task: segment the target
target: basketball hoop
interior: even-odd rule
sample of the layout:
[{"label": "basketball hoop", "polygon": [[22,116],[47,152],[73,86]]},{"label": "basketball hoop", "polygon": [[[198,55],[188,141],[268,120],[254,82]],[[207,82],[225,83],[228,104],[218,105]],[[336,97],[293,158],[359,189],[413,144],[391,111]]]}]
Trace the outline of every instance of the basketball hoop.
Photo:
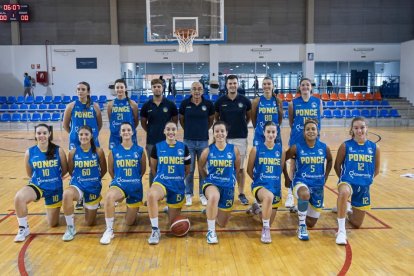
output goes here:
[{"label": "basketball hoop", "polygon": [[178,51],[182,53],[189,53],[193,52],[193,43],[194,39],[197,35],[197,33],[196,29],[187,28],[184,28],[180,29],[176,29],[174,33],[177,38],[179,44],[179,48]]}]

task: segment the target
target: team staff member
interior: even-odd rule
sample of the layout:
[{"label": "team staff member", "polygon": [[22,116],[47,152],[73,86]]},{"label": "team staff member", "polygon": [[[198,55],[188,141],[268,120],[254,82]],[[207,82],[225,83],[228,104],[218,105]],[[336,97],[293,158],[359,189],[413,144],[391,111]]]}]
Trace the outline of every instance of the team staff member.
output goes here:
[{"label": "team staff member", "polygon": [[177,123],[170,121],[165,126],[164,133],[167,139],[156,144],[151,153],[151,170],[155,176],[153,184],[148,192],[148,212],[150,219],[152,229],[152,233],[148,240],[149,244],[154,245],[159,243],[161,233],[158,226],[158,201],[166,197],[168,208],[169,225],[180,214],[184,201],[185,186],[184,181],[190,170],[191,156],[187,147],[184,143],[176,140],[177,130]]},{"label": "team staff member", "polygon": [[135,144],[137,144],[136,128],[139,122],[138,119],[138,107],[135,101],[131,100],[128,96],[127,87],[125,80],[121,79],[117,79],[114,86],[117,97],[112,101],[108,103],[107,108],[107,112],[109,120],[110,126],[110,131],[109,148],[112,149],[121,143],[120,131],[120,127],[121,123],[125,122],[129,122],[133,127],[133,132],[134,134],[132,139]]},{"label": "team staff member", "polygon": [[275,123],[278,129],[276,141],[281,143],[281,139],[280,126],[282,122],[283,117],[283,113],[282,102],[273,92],[274,88],[273,80],[269,77],[265,77],[262,83],[263,95],[252,100],[252,122],[254,129],[255,127],[254,134],[253,145],[257,146],[265,141],[264,130],[264,126],[266,122],[271,121]]},{"label": "team staff member", "polygon": [[352,120],[350,132],[352,139],[346,141],[339,147],[334,168],[336,173],[339,178],[338,187],[337,213],[338,227],[338,231],[336,241],[337,245],[343,245],[347,244],[347,239],[345,225],[345,219],[347,211],[347,201],[350,196],[352,209],[348,214],[348,220],[354,227],[358,228],[362,225],[365,215],[366,210],[370,210],[370,186],[373,182],[374,177],[379,174],[380,164],[380,151],[379,146],[367,138],[368,130],[366,120],[361,117],[357,117]]},{"label": "team staff member", "polygon": [[[295,144],[299,142],[304,142],[304,137],[303,133],[304,125],[307,119],[315,119],[318,123],[318,133],[320,133],[321,125],[321,118],[323,110],[323,106],[321,100],[311,95],[312,89],[312,84],[310,79],[306,78],[302,78],[300,81],[299,88],[301,96],[295,99],[289,103],[288,111],[289,119],[289,124],[291,128],[289,143],[289,147],[291,147]],[[294,208],[294,199],[292,191],[292,187],[285,186],[288,188],[288,195],[285,203],[285,207],[290,208]],[[292,176],[294,171],[294,164],[291,164],[290,169],[290,176]],[[285,185],[289,184],[285,182]]]},{"label": "team staff member", "polygon": [[[185,193],[187,206],[191,206],[194,186],[194,174],[197,162],[199,162],[199,159],[203,150],[208,147],[208,143],[209,135],[208,131],[212,125],[214,120],[214,107],[212,102],[203,97],[203,85],[199,82],[193,82],[191,86],[191,94],[190,98],[184,100],[181,104],[179,110],[179,121],[184,130],[184,142],[187,146],[191,155],[191,163],[190,172],[185,181],[186,186]],[[202,191],[202,186],[203,178],[199,175],[199,189],[200,201],[203,206],[207,205],[207,200]]]},{"label": "team staff member", "polygon": [[106,174],[107,168],[105,156],[103,150],[95,146],[92,134],[92,129],[88,126],[82,126],[79,130],[79,140],[81,145],[70,151],[68,158],[68,170],[71,177],[70,186],[63,192],[63,207],[67,228],[65,233],[62,238],[63,241],[73,241],[76,231],[73,213],[74,215],[73,201],[78,201],[84,198],[85,210],[85,221],[88,226],[94,225],[99,204],[101,200],[101,192],[102,186],[101,179]]},{"label": "team staff member", "polygon": [[[305,141],[297,143],[291,146],[286,153],[286,161],[293,157],[295,161],[295,171],[292,184],[294,193],[298,201],[298,214],[299,224],[297,233],[300,240],[309,240],[309,236],[307,227],[313,227],[318,220],[323,205],[324,195],[324,186],[327,180],[332,167],[332,156],[329,147],[324,143],[319,140],[318,135],[319,135],[317,123],[314,119],[309,119],[305,122],[303,134]],[[285,179],[289,179],[288,172],[284,170]]]},{"label": "team staff member", "polygon": [[208,244],[217,244],[218,240],[215,228],[216,221],[222,228],[228,223],[233,206],[234,198],[234,189],[236,178],[236,173],[239,169],[240,163],[240,157],[238,149],[233,145],[227,143],[226,139],[228,132],[226,124],[222,121],[216,121],[213,126],[213,133],[214,143],[204,150],[200,158],[199,167],[199,172],[205,179],[203,186],[203,192],[208,200],[206,211],[208,230],[206,237]]},{"label": "team staff member", "polygon": [[27,205],[32,202],[40,200],[43,196],[45,200],[47,222],[50,227],[57,227],[59,220],[60,208],[62,204],[63,185],[62,178],[67,172],[67,160],[63,149],[51,142],[51,133],[48,125],[44,124],[40,124],[35,127],[35,139],[37,144],[29,148],[25,153],[25,166],[27,174],[30,179],[29,184],[19,190],[15,195],[14,202],[17,218],[19,226],[19,230],[14,240],[16,242],[23,242],[30,233],[27,217],[28,212]]},{"label": "team staff member", "polygon": [[[140,119],[142,128],[146,131],[146,150],[148,157],[149,165],[151,165],[150,155],[155,144],[165,140],[164,128],[167,122],[172,121],[178,124],[178,111],[176,105],[171,101],[170,101],[163,96],[163,81],[160,79],[153,79],[151,82],[151,86],[153,94],[153,98],[148,100],[143,106],[140,111]],[[153,179],[153,175],[151,171],[149,173],[149,184],[152,185]]]},{"label": "team staff member", "polygon": [[109,153],[108,160],[108,170],[112,180],[108,191],[105,197],[105,213],[106,229],[100,241],[101,244],[105,245],[109,244],[114,237],[114,230],[113,230],[115,210],[115,202],[120,202],[126,198],[127,210],[125,216],[125,223],[129,226],[134,225],[137,219],[139,208],[142,204],[143,194],[142,176],[145,174],[146,166],[146,157],[142,147],[132,142],[133,130],[133,126],[126,122],[121,124],[120,129],[120,135],[122,140],[121,144],[117,146]]},{"label": "team staff member", "polygon": [[238,149],[240,153],[240,167],[237,173],[237,178],[239,193],[238,198],[243,205],[248,205],[248,201],[244,193],[245,180],[244,167],[244,161],[246,157],[248,142],[247,143],[248,130],[247,126],[251,118],[251,110],[252,106],[250,100],[245,97],[237,93],[238,85],[238,77],[235,75],[229,75],[226,80],[227,94],[218,99],[215,104],[215,120],[225,122],[229,127],[227,139],[229,144],[234,144]]}]

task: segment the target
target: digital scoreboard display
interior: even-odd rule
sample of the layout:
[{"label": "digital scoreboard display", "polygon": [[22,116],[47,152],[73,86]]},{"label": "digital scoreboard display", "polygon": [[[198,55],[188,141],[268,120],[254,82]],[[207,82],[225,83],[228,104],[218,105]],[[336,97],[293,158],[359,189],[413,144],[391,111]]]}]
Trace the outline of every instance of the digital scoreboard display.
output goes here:
[{"label": "digital scoreboard display", "polygon": [[0,4],[0,22],[10,22],[14,21],[19,22],[29,22],[30,20],[29,6],[27,5],[13,4]]}]

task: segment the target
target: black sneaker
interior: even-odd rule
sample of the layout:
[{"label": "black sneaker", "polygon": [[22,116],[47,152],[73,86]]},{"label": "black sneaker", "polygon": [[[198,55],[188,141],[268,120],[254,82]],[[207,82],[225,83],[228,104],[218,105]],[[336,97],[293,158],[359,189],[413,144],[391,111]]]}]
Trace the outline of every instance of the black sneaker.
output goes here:
[{"label": "black sneaker", "polygon": [[248,205],[249,203],[248,199],[246,198],[245,194],[241,193],[238,197],[242,205]]},{"label": "black sneaker", "polygon": [[83,201],[81,198],[76,204],[75,209],[78,210],[82,210],[83,208]]}]

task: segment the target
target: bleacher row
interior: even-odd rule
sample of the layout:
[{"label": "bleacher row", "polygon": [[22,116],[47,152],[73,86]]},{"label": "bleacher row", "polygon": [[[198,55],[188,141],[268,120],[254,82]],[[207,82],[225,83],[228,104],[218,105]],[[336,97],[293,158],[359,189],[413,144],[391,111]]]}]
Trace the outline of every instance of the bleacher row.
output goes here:
[{"label": "bleacher row", "polygon": [[[10,96],[8,97],[0,96],[0,122],[24,122],[31,121],[35,122],[42,121],[60,121],[67,104],[77,99],[77,96],[47,96],[25,97],[21,96],[17,97]],[[333,118],[351,118],[361,116],[368,118],[396,118],[401,117],[397,110],[392,108],[388,101],[380,99],[380,94],[365,93],[364,97],[358,96],[352,97],[353,93],[349,93],[344,97],[342,92],[338,95],[334,93],[330,94],[319,94],[315,93],[314,96],[323,99],[323,107],[324,105],[323,117],[328,119]],[[292,93],[283,94],[279,93],[278,97],[283,100],[284,118],[288,118],[288,106],[289,102],[301,94],[290,94]],[[144,103],[153,97],[152,96],[142,95],[132,95],[131,99],[138,103],[138,108],[141,109]],[[104,109],[104,105],[107,101],[107,97],[104,95],[99,96],[93,95],[90,100],[99,104],[102,111]],[[190,95],[179,95],[174,96],[169,94],[166,98],[172,101],[179,107],[182,101]],[[206,98],[214,102],[219,98],[219,95],[202,95]],[[375,97],[378,100],[367,100]],[[355,95],[363,95],[361,92]]]}]

